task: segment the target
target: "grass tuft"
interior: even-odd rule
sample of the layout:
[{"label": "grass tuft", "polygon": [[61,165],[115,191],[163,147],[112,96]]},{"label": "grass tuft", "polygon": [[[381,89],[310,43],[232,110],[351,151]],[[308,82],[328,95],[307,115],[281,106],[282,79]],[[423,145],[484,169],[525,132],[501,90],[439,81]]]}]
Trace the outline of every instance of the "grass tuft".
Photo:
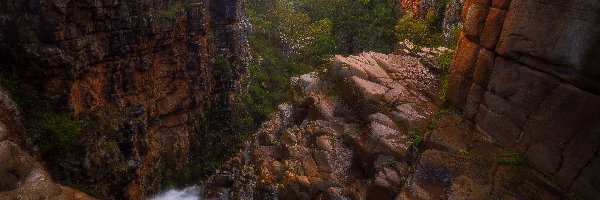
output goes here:
[{"label": "grass tuft", "polygon": [[409,138],[408,145],[411,150],[415,152],[418,152],[419,149],[418,148],[421,143],[422,143],[424,138],[423,137],[422,133],[418,130],[411,130],[408,132]]},{"label": "grass tuft", "polygon": [[389,160],[388,158],[385,162],[385,166],[393,168],[395,168],[397,164],[397,161],[391,158]]},{"label": "grass tuft", "polygon": [[493,160],[499,164],[504,165],[513,165],[518,166],[523,165],[524,162],[526,158],[523,154],[514,149],[512,149],[505,152],[501,155],[492,155],[492,160]]},{"label": "grass tuft", "polygon": [[59,155],[71,151],[76,146],[82,131],[85,126],[85,122],[78,120],[73,120],[65,114],[60,114],[50,113],[44,115],[33,123],[32,138],[34,142],[38,147],[43,155]]}]

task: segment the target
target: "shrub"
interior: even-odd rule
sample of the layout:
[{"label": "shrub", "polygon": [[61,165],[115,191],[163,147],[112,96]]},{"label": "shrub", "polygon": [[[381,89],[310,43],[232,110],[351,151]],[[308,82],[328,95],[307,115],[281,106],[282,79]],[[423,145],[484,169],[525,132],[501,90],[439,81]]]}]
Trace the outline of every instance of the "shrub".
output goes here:
[{"label": "shrub", "polygon": [[461,30],[462,32],[462,27],[460,26],[455,26],[451,28],[450,29],[449,34],[446,38],[446,43],[447,47],[452,48],[450,49],[455,49],[458,42],[460,35]]},{"label": "shrub", "polygon": [[411,151],[417,152],[418,150],[419,145],[421,144],[423,140],[423,136],[419,130],[410,130],[408,133],[409,139],[408,143],[409,149],[413,150]]},{"label": "shrub", "polygon": [[[461,30],[460,26],[452,27],[447,35],[442,35],[441,30],[442,31],[440,13],[436,13],[436,9],[432,8],[427,11],[427,12],[423,19],[419,19],[409,12],[403,15],[403,16],[397,23],[395,27],[396,36],[399,41],[409,40],[419,47],[427,47],[446,46],[452,49],[455,48]],[[441,5],[445,7],[445,4]],[[444,9],[442,8],[438,9],[439,10]]]},{"label": "shrub", "polygon": [[399,41],[409,40],[417,45],[422,46],[426,46],[429,42],[429,35],[428,31],[429,27],[426,23],[418,19],[414,18],[413,13],[407,13],[399,20],[395,27],[396,32],[396,36]]},{"label": "shrub", "polygon": [[62,114],[46,114],[33,123],[32,132],[33,133],[32,138],[34,142],[38,147],[43,155],[56,155],[67,152],[72,150],[77,143],[80,137],[85,124],[83,121],[73,120],[66,115]]},{"label": "shrub", "polygon": [[437,58],[437,62],[441,65],[440,87],[438,95],[440,99],[441,104],[445,104],[446,102],[446,95],[447,93],[450,76],[449,70],[453,55],[453,53],[451,52],[445,52]]},{"label": "shrub", "polygon": [[452,60],[453,54],[453,52],[446,52],[440,55],[440,56],[436,58],[436,61],[440,64],[443,71],[442,72],[443,74],[447,74]]},{"label": "shrub", "polygon": [[434,130],[437,126],[437,124],[443,115],[447,114],[451,112],[451,110],[447,108],[443,108],[435,113],[433,115],[429,123],[428,122],[427,131],[429,131]]},{"label": "shrub", "polygon": [[231,66],[227,59],[227,58],[224,54],[220,53],[218,53],[215,57],[212,62],[213,68],[218,75],[222,75],[223,76],[231,73],[232,71]]},{"label": "shrub", "polygon": [[393,168],[395,168],[397,164],[397,161],[391,158],[389,159],[387,159],[384,164],[385,164],[385,166]]},{"label": "shrub", "polygon": [[163,19],[169,19],[175,17],[175,16],[180,9],[185,8],[189,8],[193,2],[194,3],[198,1],[196,0],[182,0],[180,1],[175,3],[168,8],[167,9],[158,11],[156,14],[157,17]]}]

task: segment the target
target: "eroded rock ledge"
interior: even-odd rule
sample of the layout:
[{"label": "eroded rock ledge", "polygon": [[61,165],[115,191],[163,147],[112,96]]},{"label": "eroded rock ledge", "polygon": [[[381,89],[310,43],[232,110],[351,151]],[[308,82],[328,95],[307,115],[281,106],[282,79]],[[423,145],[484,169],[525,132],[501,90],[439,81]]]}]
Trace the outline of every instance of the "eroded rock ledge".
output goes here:
[{"label": "eroded rock ledge", "polygon": [[326,74],[309,73],[292,79],[291,84],[295,101],[279,106],[279,111],[273,114],[241,152],[218,171],[204,185],[203,197],[207,198],[256,199],[490,199],[524,199],[536,197],[544,199],[560,199],[565,197],[557,188],[550,186],[540,174],[524,166],[500,165],[492,159],[494,154],[500,155],[504,150],[491,142],[470,123],[454,112],[442,109],[436,104],[439,85],[437,75],[413,54],[399,55],[386,55],[367,51],[359,55],[346,57],[336,55]]}]

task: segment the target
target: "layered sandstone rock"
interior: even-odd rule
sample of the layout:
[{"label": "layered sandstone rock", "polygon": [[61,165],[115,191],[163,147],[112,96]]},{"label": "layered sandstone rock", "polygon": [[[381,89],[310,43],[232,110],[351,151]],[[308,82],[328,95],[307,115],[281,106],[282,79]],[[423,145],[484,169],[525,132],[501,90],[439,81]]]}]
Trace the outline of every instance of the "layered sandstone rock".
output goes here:
[{"label": "layered sandstone rock", "polygon": [[[218,170],[201,187],[202,198],[213,199],[447,199],[525,199],[537,197],[544,199],[557,199],[566,198],[561,192],[548,184],[541,175],[526,167],[500,165],[492,159],[493,155],[501,155],[503,150],[488,140],[460,115],[449,111],[437,112],[438,106],[434,103],[438,93],[438,75],[431,72],[438,69],[423,64],[422,58],[412,55],[389,55],[368,52],[353,56],[335,56],[326,74],[320,76],[315,72],[291,79],[294,101],[279,106],[279,111],[272,114],[241,152]],[[422,132],[423,142],[419,144],[416,132]]]},{"label": "layered sandstone rock", "polygon": [[451,78],[448,100],[463,110],[465,115],[474,121],[478,128],[500,144],[507,147],[516,147],[525,152],[531,165],[558,182],[560,186],[585,198],[592,199],[600,195],[597,173],[600,169],[598,165],[599,137],[598,127],[600,123],[600,85],[598,61],[600,55],[596,48],[600,39],[600,3],[594,1],[496,0],[474,0],[466,2],[463,12],[464,29],[451,68]]},{"label": "layered sandstone rock", "polygon": [[[25,113],[31,116],[49,112],[65,113],[87,122],[83,137],[78,143],[81,150],[51,161],[49,167],[53,175],[60,180],[75,180],[78,184],[98,186],[113,197],[139,199],[160,188],[165,171],[184,171],[191,167],[191,163],[201,163],[221,156],[226,147],[218,146],[226,135],[233,135],[231,105],[237,95],[244,87],[247,53],[246,24],[240,0],[94,1],[71,0],[63,1],[28,0],[26,1],[0,1],[0,59],[3,67],[15,73],[32,99],[31,104],[25,106]],[[8,121],[0,127],[14,129],[20,127]],[[24,137],[9,131],[11,137]]]}]

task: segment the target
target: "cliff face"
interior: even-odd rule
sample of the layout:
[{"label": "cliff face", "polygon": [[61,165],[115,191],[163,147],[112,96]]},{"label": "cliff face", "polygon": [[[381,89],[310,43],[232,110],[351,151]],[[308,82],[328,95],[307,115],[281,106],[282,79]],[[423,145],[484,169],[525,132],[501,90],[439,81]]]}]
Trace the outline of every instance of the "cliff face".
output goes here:
[{"label": "cliff face", "polygon": [[[231,106],[240,90],[244,88],[247,55],[246,25],[240,0],[99,1],[68,0],[62,1],[28,0],[26,1],[0,1],[0,58],[4,67],[16,74],[24,89],[30,94],[31,102],[24,107],[25,115],[34,116],[47,112],[67,113],[73,117],[85,121],[86,126],[78,146],[80,150],[47,162],[53,177],[76,184],[96,185],[115,197],[141,198],[160,188],[164,172],[186,171],[194,161],[219,157],[225,147],[219,146],[221,136],[232,133]],[[25,136],[26,132],[13,132],[9,135],[14,141]]]},{"label": "cliff face", "polygon": [[561,187],[590,199],[597,198],[600,194],[599,176],[600,126],[600,52],[596,49],[600,43],[600,3],[596,1],[496,0],[472,0],[466,2],[463,12],[464,29],[451,68],[451,80],[449,85],[448,100],[463,110],[466,116],[474,121],[478,128],[500,144],[507,147],[516,147],[527,155],[530,164],[553,178]]}]

